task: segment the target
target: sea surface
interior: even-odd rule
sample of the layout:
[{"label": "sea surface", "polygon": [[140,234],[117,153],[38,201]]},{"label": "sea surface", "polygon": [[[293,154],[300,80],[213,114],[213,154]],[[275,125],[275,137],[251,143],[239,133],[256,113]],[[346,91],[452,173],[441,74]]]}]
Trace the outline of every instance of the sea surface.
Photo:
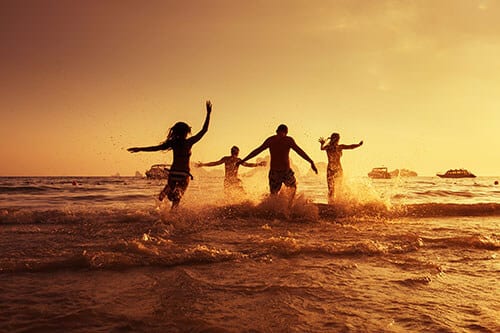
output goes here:
[{"label": "sea surface", "polygon": [[499,177],[480,177],[473,179],[441,179],[437,177],[422,177],[373,180],[366,177],[346,178],[335,205],[327,205],[325,176],[299,178],[296,199],[290,208],[285,197],[268,198],[266,177],[264,173],[242,178],[247,194],[238,198],[224,195],[221,177],[194,176],[179,209],[171,212],[168,203],[160,203],[156,198],[166,181],[127,177],[0,177],[0,332],[500,332],[500,185],[493,184]]}]

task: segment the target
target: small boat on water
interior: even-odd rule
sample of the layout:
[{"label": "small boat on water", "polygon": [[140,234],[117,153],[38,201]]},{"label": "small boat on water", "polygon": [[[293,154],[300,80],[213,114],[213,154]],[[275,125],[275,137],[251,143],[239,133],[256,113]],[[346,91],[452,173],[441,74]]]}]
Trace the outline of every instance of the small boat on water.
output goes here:
[{"label": "small boat on water", "polygon": [[447,173],[441,174],[437,174],[438,177],[443,178],[475,178],[476,176],[468,171],[469,170],[461,169],[451,169],[446,172]]},{"label": "small boat on water", "polygon": [[150,179],[167,179],[168,177],[169,169],[167,169],[171,166],[167,164],[154,164],[156,165],[152,165],[150,169],[145,172],[147,178]]},{"label": "small boat on water", "polygon": [[387,167],[376,167],[378,168],[373,168],[368,174],[369,177],[373,179],[389,179],[391,178],[391,174],[388,171]]}]

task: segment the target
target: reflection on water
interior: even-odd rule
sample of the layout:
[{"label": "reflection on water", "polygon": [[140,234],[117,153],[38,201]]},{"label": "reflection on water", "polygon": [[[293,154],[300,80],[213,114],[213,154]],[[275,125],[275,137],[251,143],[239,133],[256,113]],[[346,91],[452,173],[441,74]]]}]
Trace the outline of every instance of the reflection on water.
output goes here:
[{"label": "reflection on water", "polygon": [[249,196],[230,201],[223,196],[222,179],[194,179],[179,210],[171,212],[168,204],[161,204],[155,199],[164,182],[122,177],[117,178],[0,178],[0,305],[0,331],[34,331],[233,332],[250,331],[275,332],[335,332],[339,331],[386,332],[426,331],[461,332],[475,331],[494,332],[499,330],[498,253],[499,249],[500,205],[498,190],[488,178],[454,182],[422,177],[405,180],[385,180],[355,179],[346,181],[348,189],[336,206],[326,206],[326,188],[320,179],[300,179],[297,199],[290,210],[286,199],[268,200],[266,183],[243,179]]}]

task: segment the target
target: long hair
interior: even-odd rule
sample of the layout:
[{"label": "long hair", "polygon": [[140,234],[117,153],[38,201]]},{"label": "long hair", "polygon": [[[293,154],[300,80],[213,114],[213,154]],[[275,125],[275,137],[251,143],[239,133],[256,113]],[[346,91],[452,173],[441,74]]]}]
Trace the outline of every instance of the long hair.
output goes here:
[{"label": "long hair", "polygon": [[191,128],[187,123],[181,122],[177,122],[175,125],[170,128],[167,137],[165,141],[168,147],[167,149],[171,149],[176,145],[185,140],[187,137],[191,132]]},{"label": "long hair", "polygon": [[335,133],[332,133],[330,137],[329,136],[327,140],[328,142],[325,147],[326,148],[331,149],[336,147],[335,144],[336,143],[338,144],[340,137],[340,135],[339,134],[334,132]]},{"label": "long hair", "polygon": [[330,141],[339,141],[340,137],[341,136],[337,133],[336,132],[332,133],[330,137]]}]

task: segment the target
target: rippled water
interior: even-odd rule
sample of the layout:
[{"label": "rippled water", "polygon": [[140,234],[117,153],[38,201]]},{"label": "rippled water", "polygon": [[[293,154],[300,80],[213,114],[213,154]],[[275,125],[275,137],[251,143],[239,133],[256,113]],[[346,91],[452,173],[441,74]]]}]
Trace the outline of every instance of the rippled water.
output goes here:
[{"label": "rippled water", "polygon": [[496,332],[500,330],[499,274],[500,187],[494,185],[495,178],[452,180],[427,177],[373,181],[367,178],[346,180],[347,189],[338,205],[326,206],[326,186],[321,178],[299,179],[299,196],[290,211],[285,200],[270,200],[263,195],[267,190],[264,175],[255,179],[243,179],[249,197],[229,202],[222,194],[222,179],[197,177],[190,185],[180,209],[174,213],[155,199],[164,182],[132,178],[0,178],[0,331],[86,332],[90,331],[175,332],[409,332]]}]

